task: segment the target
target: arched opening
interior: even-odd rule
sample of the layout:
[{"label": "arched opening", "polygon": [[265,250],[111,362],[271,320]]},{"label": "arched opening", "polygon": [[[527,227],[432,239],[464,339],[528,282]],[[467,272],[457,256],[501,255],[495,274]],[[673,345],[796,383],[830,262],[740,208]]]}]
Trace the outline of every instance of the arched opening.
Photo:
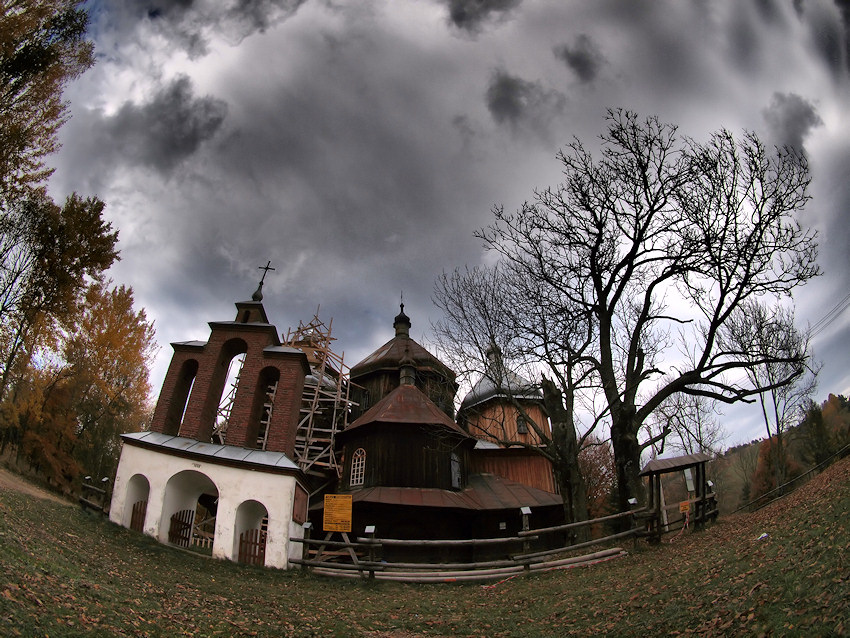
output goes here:
[{"label": "arched opening", "polygon": [[234,338],[225,342],[222,347],[210,383],[210,388],[201,423],[201,428],[198,434],[198,440],[205,440],[208,436],[213,443],[225,444],[226,436],[230,415],[238,388],[242,365],[247,351],[247,344],[242,338]]},{"label": "arched opening", "polygon": [[198,361],[194,359],[187,359],[181,366],[178,379],[171,398],[165,420],[164,433],[170,435],[179,435],[180,430],[199,366]]},{"label": "arched opening", "polygon": [[159,535],[159,539],[186,548],[195,548],[205,553],[211,553],[214,542],[219,491],[214,482],[206,475],[193,470],[185,470],[176,474],[169,479],[166,485]]},{"label": "arched opening", "polygon": [[247,500],[237,507],[234,528],[234,536],[233,555],[237,557],[237,562],[261,566],[265,565],[265,552],[268,530],[268,509],[261,503],[254,500]]},{"label": "arched opening", "polygon": [[121,523],[124,526],[139,532],[143,532],[147,509],[150,487],[148,479],[144,475],[136,474],[129,479],[128,483],[125,501],[125,505]]},{"label": "arched opening", "polygon": [[253,400],[251,413],[246,440],[248,444],[255,443],[257,449],[265,450],[268,436],[268,430],[272,415],[275,396],[280,378],[280,371],[274,367],[266,367],[260,373]]}]

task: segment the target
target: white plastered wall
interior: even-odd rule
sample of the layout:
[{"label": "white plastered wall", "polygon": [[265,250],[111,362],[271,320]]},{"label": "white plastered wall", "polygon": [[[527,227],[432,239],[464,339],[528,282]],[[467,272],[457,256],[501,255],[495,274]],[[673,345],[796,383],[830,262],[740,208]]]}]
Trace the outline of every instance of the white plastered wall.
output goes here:
[{"label": "white plastered wall", "polygon": [[237,510],[244,501],[256,501],[266,508],[269,517],[265,564],[270,567],[287,568],[289,553],[298,545],[289,539],[303,537],[303,527],[291,520],[296,481],[293,476],[216,464],[208,459],[198,460],[183,458],[161,451],[124,444],[114,485],[109,518],[114,522],[125,527],[130,527],[131,499],[136,498],[139,480],[131,481],[135,475],[145,476],[149,484],[148,502],[144,525],[144,533],[167,543],[168,525],[171,514],[181,509],[193,507],[199,493],[196,487],[211,482],[217,490],[219,498],[216,519],[215,538],[212,550],[214,557],[238,560]]}]

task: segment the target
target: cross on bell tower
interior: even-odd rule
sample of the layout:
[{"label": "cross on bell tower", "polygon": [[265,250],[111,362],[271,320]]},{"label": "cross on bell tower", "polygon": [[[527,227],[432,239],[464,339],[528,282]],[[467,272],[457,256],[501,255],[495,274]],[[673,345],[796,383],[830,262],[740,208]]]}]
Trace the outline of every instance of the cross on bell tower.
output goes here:
[{"label": "cross on bell tower", "polygon": [[270,266],[270,259],[264,267],[263,265],[257,268],[264,271],[258,286],[257,290],[253,293],[252,298],[253,301],[262,301],[263,297],[262,289],[265,277],[269,271],[275,271],[276,269]]}]

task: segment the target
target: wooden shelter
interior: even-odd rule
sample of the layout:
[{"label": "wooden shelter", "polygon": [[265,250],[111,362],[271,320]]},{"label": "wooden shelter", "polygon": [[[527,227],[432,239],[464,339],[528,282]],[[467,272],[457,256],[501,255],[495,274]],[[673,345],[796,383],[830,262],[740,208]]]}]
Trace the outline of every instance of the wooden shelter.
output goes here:
[{"label": "wooden shelter", "polygon": [[[641,470],[640,475],[648,478],[648,497],[647,508],[650,514],[647,532],[651,538],[660,539],[661,532],[662,510],[665,506],[662,497],[661,477],[665,474],[681,471],[691,470],[693,483],[693,498],[688,499],[688,515],[696,527],[702,526],[710,516],[716,516],[716,508],[711,507],[714,501],[714,494],[709,494],[706,475],[706,463],[712,459],[709,455],[702,453],[652,460]],[[681,507],[680,503],[671,507]]]}]

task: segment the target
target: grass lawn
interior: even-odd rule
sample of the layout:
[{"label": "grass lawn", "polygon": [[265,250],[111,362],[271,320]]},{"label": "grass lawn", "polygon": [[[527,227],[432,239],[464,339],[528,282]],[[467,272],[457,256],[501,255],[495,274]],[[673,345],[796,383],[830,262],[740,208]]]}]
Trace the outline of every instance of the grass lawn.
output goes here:
[{"label": "grass lawn", "polygon": [[324,578],[300,572],[245,567],[179,551],[80,510],[0,486],[0,635],[23,636],[390,636],[546,636],[585,635],[647,636],[657,634],[832,636],[850,635],[850,458],[846,458],[788,497],[756,513],[723,518],[705,531],[686,534],[656,547],[625,545],[630,555],[596,565],[518,577],[486,586],[478,584],[413,585]]}]

